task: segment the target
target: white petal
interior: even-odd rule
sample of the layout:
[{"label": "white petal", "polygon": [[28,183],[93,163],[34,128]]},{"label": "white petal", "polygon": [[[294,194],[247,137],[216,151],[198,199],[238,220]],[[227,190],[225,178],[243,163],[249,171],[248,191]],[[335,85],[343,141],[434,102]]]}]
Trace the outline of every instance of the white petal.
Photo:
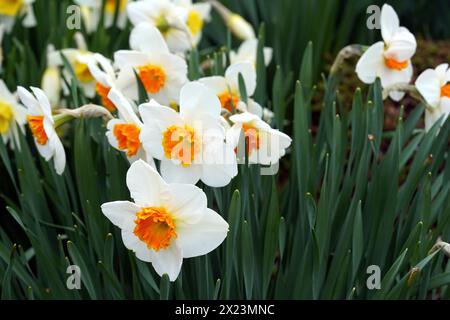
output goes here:
[{"label": "white petal", "polygon": [[189,258],[204,255],[214,250],[223,242],[227,235],[229,227],[228,223],[217,213],[211,209],[207,209],[201,220],[196,225],[183,225],[177,226],[178,237],[177,242],[182,249],[184,258]]},{"label": "white petal", "polygon": [[416,52],[417,44],[416,40],[413,34],[403,27],[401,27],[398,32],[393,35],[386,51],[384,55],[388,58],[392,58],[398,61],[405,61],[411,59]]},{"label": "white petal", "polygon": [[420,94],[421,94],[429,105],[433,107],[437,107],[440,101],[440,90],[441,92],[440,84],[440,80],[438,76],[436,71],[431,69],[427,69],[421,74],[420,74],[415,83],[415,85]]},{"label": "white petal", "polygon": [[120,50],[114,53],[114,60],[116,64],[121,70],[126,67],[130,67],[143,66],[149,64],[150,60],[148,53],[140,52],[141,51],[124,50]]},{"label": "white petal", "polygon": [[180,113],[183,118],[188,119],[194,119],[200,114],[207,114],[213,117],[219,119],[221,110],[221,105],[219,100],[217,96],[209,89],[204,85],[198,82],[190,82],[183,86],[180,95]]},{"label": "white petal", "polygon": [[152,252],[152,264],[156,272],[161,276],[164,274],[167,274],[172,282],[176,280],[181,270],[183,255],[182,250],[174,244],[168,248],[157,252]]},{"label": "white petal", "polygon": [[222,187],[228,185],[232,179],[238,174],[236,156],[233,148],[231,144],[225,144],[222,140],[203,148],[203,160],[201,180],[207,185],[213,187]]},{"label": "white petal", "polygon": [[137,25],[132,31],[130,35],[130,45],[131,49],[140,51],[144,52],[155,53],[169,53],[169,50],[165,41],[162,35],[158,29],[153,25],[147,22],[144,22]]},{"label": "white petal", "polygon": [[160,167],[162,177],[169,183],[177,183],[196,184],[200,180],[201,174],[201,168],[199,165],[193,164],[188,167],[184,167],[181,165],[174,163],[172,160],[164,159],[161,162],[161,169]]},{"label": "white petal", "polygon": [[239,92],[239,84],[238,77],[240,73],[243,78],[246,89],[247,94],[249,97],[253,95],[256,88],[256,71],[253,65],[249,62],[241,62],[235,64],[228,67],[225,73],[225,77],[232,90]]},{"label": "white petal", "polygon": [[177,223],[190,224],[195,224],[201,219],[205,209],[207,208],[207,199],[205,193],[199,188],[194,185],[173,183],[168,185],[169,195],[170,195],[163,206],[172,214]]},{"label": "white petal", "polygon": [[17,88],[17,92],[21,101],[25,106],[28,110],[28,113],[32,115],[42,115],[43,113],[42,109],[39,104],[37,100],[29,91],[24,88],[20,86]]},{"label": "white petal", "polygon": [[135,253],[137,258],[143,261],[148,262],[152,262],[152,251],[147,247],[146,243],[142,241],[134,234],[132,230],[130,230],[122,229],[121,233],[124,244],[127,249],[131,250]]},{"label": "white petal", "polygon": [[136,124],[140,126],[140,121],[129,102],[121,93],[121,92],[114,88],[109,91],[108,95],[108,99],[115,105],[119,112],[120,117],[128,123],[132,123]]},{"label": "white petal", "polygon": [[227,83],[225,78],[221,76],[212,76],[210,77],[205,77],[198,80],[198,81],[206,86],[210,89],[217,95],[219,95],[223,93],[228,91]]},{"label": "white petal", "polygon": [[66,157],[64,148],[61,141],[57,135],[55,134],[56,135],[52,138],[53,142],[52,142],[54,149],[54,155],[53,157],[55,169],[57,174],[61,176],[64,171],[66,163]]},{"label": "white petal", "polygon": [[153,168],[147,163],[141,160],[138,160],[132,164],[127,173],[126,182],[131,195],[131,196],[138,205],[143,207],[150,206],[157,206],[161,204],[160,195],[167,189],[167,185],[155,169]]},{"label": "white petal", "polygon": [[384,48],[384,42],[377,42],[367,49],[361,57],[358,62],[356,66],[356,72],[360,80],[366,84],[370,84],[374,82],[379,74],[380,70],[384,64],[384,58],[383,54]]},{"label": "white petal", "polygon": [[133,231],[135,226],[136,214],[142,209],[134,203],[127,201],[115,201],[102,204],[101,208],[104,215],[116,226],[124,230]]},{"label": "white petal", "polygon": [[395,11],[390,5],[386,4],[384,4],[381,11],[381,30],[382,36],[385,42],[389,43],[393,35],[396,33],[400,26],[400,24],[398,16]]}]

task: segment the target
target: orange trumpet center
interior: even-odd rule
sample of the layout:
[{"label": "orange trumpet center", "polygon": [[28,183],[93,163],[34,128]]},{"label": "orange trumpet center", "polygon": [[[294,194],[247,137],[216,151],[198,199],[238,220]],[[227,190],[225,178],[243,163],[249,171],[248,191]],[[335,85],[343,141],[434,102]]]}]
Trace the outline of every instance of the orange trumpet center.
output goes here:
[{"label": "orange trumpet center", "polygon": [[143,66],[138,68],[140,78],[147,92],[154,94],[158,92],[165,85],[166,77],[165,73],[161,67],[152,65]]},{"label": "orange trumpet center", "polygon": [[400,71],[408,67],[409,62],[407,61],[409,60],[404,61],[400,61],[393,59],[389,58],[385,58],[385,64],[389,69],[396,70]]},{"label": "orange trumpet center", "polygon": [[111,112],[115,111],[115,106],[111,100],[108,97],[109,92],[111,88],[106,86],[103,86],[101,83],[97,82],[96,85],[96,91],[99,96],[100,96],[102,103],[102,104],[107,110]]},{"label": "orange trumpet center", "polygon": [[188,167],[191,163],[192,164],[196,154],[200,151],[200,142],[193,128],[187,125],[183,127],[174,125],[167,128],[167,130],[163,132],[163,137],[162,144],[164,151],[165,157],[169,159],[174,159],[179,160],[184,167]]},{"label": "orange trumpet center", "polygon": [[120,150],[127,150],[127,156],[130,157],[135,156],[140,146],[140,138],[139,140],[140,128],[133,124],[116,124],[113,129],[113,133],[116,138],[118,142],[118,146]]},{"label": "orange trumpet center", "polygon": [[232,112],[236,107],[239,101],[239,97],[227,91],[218,96],[222,107],[230,112]]},{"label": "orange trumpet center", "polygon": [[38,116],[28,115],[27,117],[27,121],[29,125],[31,131],[38,144],[43,145],[47,144],[48,138],[48,137],[45,131],[44,126],[44,116]]},{"label": "orange trumpet center", "polygon": [[177,238],[174,221],[168,212],[162,207],[147,207],[143,209],[136,214],[137,219],[135,221],[136,225],[133,232],[140,240],[146,243],[148,248],[157,251],[168,248],[173,238]]},{"label": "orange trumpet center", "polygon": [[[243,133],[244,131],[244,135],[246,146],[246,154],[249,155],[255,150],[259,150],[260,146],[260,135],[258,129],[253,126],[254,125],[248,124],[243,124],[242,127]],[[237,153],[237,148],[235,148],[235,153]]]},{"label": "orange trumpet center", "polygon": [[450,98],[450,83],[449,83],[445,85],[441,88],[441,97],[446,97]]}]

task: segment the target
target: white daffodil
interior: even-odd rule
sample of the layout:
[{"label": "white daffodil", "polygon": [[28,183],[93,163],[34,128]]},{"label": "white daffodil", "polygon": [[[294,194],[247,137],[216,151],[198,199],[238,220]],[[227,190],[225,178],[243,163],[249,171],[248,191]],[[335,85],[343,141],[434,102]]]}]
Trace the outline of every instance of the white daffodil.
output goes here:
[{"label": "white daffodil", "polygon": [[102,55],[95,52],[88,64],[89,71],[96,81],[96,91],[98,95],[101,99],[102,105],[111,112],[116,110],[114,103],[107,97],[111,89],[116,87],[117,80],[116,73],[111,61]]},{"label": "white daffodil", "polygon": [[235,64],[228,67],[225,73],[225,77],[219,76],[212,76],[199,79],[199,81],[205,85],[215,93],[219,99],[222,107],[232,113],[233,108],[236,109],[238,103],[241,99],[239,84],[239,74],[242,74],[248,98],[253,95],[256,88],[256,71],[252,64],[248,62],[243,62]]},{"label": "white daffodil", "polygon": [[176,53],[183,53],[192,48],[193,44],[190,32],[186,23],[188,15],[188,10],[167,0],[147,0],[141,1],[130,2],[127,7],[128,18],[135,27],[144,22],[150,23],[160,31],[164,38],[171,52]]},{"label": "white daffodil", "polygon": [[62,81],[59,68],[52,57],[55,53],[54,45],[48,45],[47,50],[47,67],[43,75],[41,83],[41,87],[49,99],[50,103],[53,108],[57,107],[60,101],[60,97],[62,88]]},{"label": "white daffodil", "polygon": [[52,112],[50,103],[44,92],[38,88],[31,87],[32,94],[23,87],[18,87],[18,94],[23,104],[27,109],[27,114],[26,118],[35,141],[36,146],[40,154],[47,161],[53,158],[55,169],[58,175],[62,175],[66,162],[66,157],[63,145],[56,132],[54,126],[55,122],[52,116]]},{"label": "white daffodil", "polygon": [[201,180],[207,185],[214,187],[226,186],[237,173],[237,164],[232,147],[225,143],[225,130],[221,124],[220,109],[220,101],[207,87],[197,82],[189,82],[182,88],[180,96],[180,114],[168,107],[162,106],[154,101],[140,106],[139,110],[144,123],[141,133],[141,140],[147,153],[157,159],[161,160],[161,175],[169,182],[190,183],[194,184]]},{"label": "white daffodil", "polygon": [[180,90],[183,84],[187,82],[187,65],[185,60],[178,56],[169,52],[167,45],[158,29],[148,23],[142,23],[131,31],[130,40],[130,47],[134,50],[122,50],[115,53],[115,64],[120,69],[117,81],[117,86],[129,99],[138,100],[138,83],[136,77],[136,73],[141,81],[149,97],[156,100],[160,103],[165,104],[178,103]]},{"label": "white daffodil", "polygon": [[[382,6],[381,17],[381,31],[383,40],[374,44],[366,50],[358,62],[356,68],[356,72],[361,81],[368,84],[373,83],[378,76],[384,89],[396,84],[410,83],[413,73],[413,68],[411,63],[411,59],[415,52],[417,45],[415,37],[409,30],[404,27],[400,27],[399,19],[393,8],[386,4]],[[404,96],[403,92],[392,91],[389,96],[394,100],[399,101]]]},{"label": "white daffodil", "polygon": [[[118,14],[116,24],[120,29],[124,29],[126,25],[127,20],[126,7],[130,0],[119,0],[117,8],[116,0],[106,0],[104,10],[104,25],[107,29],[112,26],[114,22],[114,18],[117,10]],[[92,32],[96,30],[102,14],[102,0],[74,0],[76,4],[80,5],[82,9],[83,18],[88,32]]]},{"label": "white daffodil", "polygon": [[167,184],[159,175],[156,170],[143,161],[139,160],[132,164],[127,174],[126,182],[134,202],[126,201],[116,201],[103,204],[101,208],[105,216],[115,225],[120,228],[125,247],[133,251],[138,259],[147,262],[151,262],[155,270],[160,276],[166,273],[171,281],[175,281],[180,273],[183,259],[204,255],[216,249],[225,239],[229,228],[227,222],[217,213],[207,207],[207,198],[203,191],[195,186],[187,184]]},{"label": "white daffodil", "polygon": [[12,149],[15,145],[20,149],[19,136],[19,130],[24,131],[24,126],[26,122],[26,109],[22,105],[18,103],[17,97],[9,91],[6,85],[2,79],[0,79],[0,134],[4,143],[5,144],[9,143]]},{"label": "white daffodil", "polygon": [[[257,55],[258,41],[256,38],[252,38],[245,41],[241,44],[237,51],[230,51],[230,60],[231,64],[235,64],[241,62],[250,62],[254,66],[256,66],[257,59]],[[264,58],[264,62],[265,66],[269,65],[271,61],[273,53],[273,49],[269,47],[264,47],[263,52]]]},{"label": "white daffodil", "polygon": [[417,78],[415,85],[417,89],[426,101],[429,106],[426,111],[425,120],[425,127],[427,131],[432,127],[434,123],[442,117],[442,122],[446,120],[450,113],[450,70],[448,64],[442,64],[434,69],[427,69]]},{"label": "white daffodil", "polygon": [[[231,128],[227,131],[227,141],[234,147],[237,154],[241,154],[239,148],[247,146],[246,152],[249,163],[268,165],[277,163],[281,157],[285,155],[286,149],[290,146],[292,139],[285,134],[277,130],[271,128],[269,124],[268,124],[252,113],[245,112],[243,113],[234,115],[230,117],[230,121],[234,123]],[[245,139],[240,143],[241,134]]]},{"label": "white daffodil", "polygon": [[210,18],[211,5],[208,3],[193,3],[192,0],[173,0],[174,4],[188,10],[185,22],[189,31],[190,32],[193,44],[196,45],[200,42],[202,34],[202,30],[205,22],[209,22]]},{"label": "white daffodil", "polygon": [[150,162],[154,167],[154,163],[152,158],[147,159],[146,153],[142,147],[142,144],[140,138],[140,133],[143,125],[141,121],[134,111],[132,106],[128,100],[117,90],[113,88],[109,91],[108,98],[116,107],[118,111],[119,118],[110,120],[107,125],[107,130],[106,135],[111,146],[118,150],[126,153],[126,155],[130,162],[134,162],[138,159],[142,159]]},{"label": "white daffodil", "polygon": [[6,33],[10,33],[12,29],[17,18],[18,18],[24,15],[25,17],[22,23],[23,26],[29,28],[36,26],[36,20],[32,6],[35,0],[0,0],[0,25],[4,25]]}]

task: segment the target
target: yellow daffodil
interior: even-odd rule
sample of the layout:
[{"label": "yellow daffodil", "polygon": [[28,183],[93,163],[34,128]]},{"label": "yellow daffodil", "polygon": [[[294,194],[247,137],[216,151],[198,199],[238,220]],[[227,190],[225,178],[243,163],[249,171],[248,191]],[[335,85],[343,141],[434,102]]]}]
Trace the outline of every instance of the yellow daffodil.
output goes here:
[{"label": "yellow daffodil", "polygon": [[200,42],[202,34],[202,30],[206,21],[207,23],[210,19],[211,4],[207,3],[193,3],[192,0],[173,0],[174,4],[183,8],[187,10],[186,18],[185,22],[190,33],[193,44],[196,45]]},{"label": "yellow daffodil", "polygon": [[36,26],[36,19],[33,10],[32,6],[35,0],[0,0],[0,25],[4,25],[5,31],[9,33],[12,29],[17,18],[25,14],[25,17],[22,22],[23,26],[28,28]]},{"label": "yellow daffodil", "polygon": [[[82,12],[85,24],[89,33],[93,32],[97,29],[102,13],[102,0],[74,0],[76,4],[82,7]],[[104,25],[107,29],[112,26],[114,22],[114,18],[117,10],[118,14],[116,24],[118,28],[123,29],[125,28],[127,21],[126,6],[130,0],[119,0],[117,8],[116,0],[106,0],[104,8]]]},{"label": "yellow daffodil", "polygon": [[24,131],[24,126],[26,122],[26,109],[22,105],[18,103],[17,97],[9,91],[5,83],[0,78],[0,134],[4,143],[6,144],[9,143],[12,149],[16,146],[20,149],[19,138],[19,130]]}]

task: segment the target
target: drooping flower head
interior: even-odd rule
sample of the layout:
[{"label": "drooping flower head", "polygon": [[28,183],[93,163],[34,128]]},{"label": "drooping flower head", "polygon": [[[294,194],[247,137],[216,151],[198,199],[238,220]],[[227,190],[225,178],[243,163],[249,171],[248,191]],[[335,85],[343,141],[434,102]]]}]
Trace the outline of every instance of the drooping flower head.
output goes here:
[{"label": "drooping flower head", "polygon": [[131,22],[135,27],[142,23],[149,23],[158,29],[167,43],[167,45],[171,52],[176,53],[183,53],[192,48],[193,43],[189,29],[186,23],[189,11],[185,8],[181,6],[177,6],[170,1],[164,0],[148,0],[144,1],[140,1],[130,2],[127,7],[128,16]]},{"label": "drooping flower head", "polygon": [[154,99],[161,103],[165,104],[178,103],[180,89],[187,80],[187,65],[185,60],[178,56],[169,52],[167,45],[158,29],[148,23],[142,23],[131,32],[130,39],[130,47],[134,50],[121,50],[115,53],[115,62],[119,69],[119,73],[117,81],[117,86],[129,99],[138,100],[138,83],[135,75],[139,77],[149,98]]},{"label": "drooping flower head", "polygon": [[134,202],[124,201],[109,202],[102,205],[102,211],[110,221],[121,229],[124,245],[135,253],[137,258],[143,261],[151,262],[158,275],[168,274],[170,281],[175,281],[180,272],[183,259],[204,255],[218,247],[226,237],[228,230],[228,225],[219,214],[207,207],[207,199],[202,190],[195,186],[186,184],[167,184],[152,167],[140,159],[132,164],[127,174],[127,185]]},{"label": "drooping flower head", "polygon": [[38,150],[42,157],[44,157],[46,161],[53,159],[56,172],[60,175],[63,173],[66,162],[66,158],[64,149],[62,143],[57,134],[54,127],[54,121],[49,100],[43,91],[39,88],[31,87],[32,93],[22,87],[18,87],[18,93],[22,102],[27,109],[26,119]]},{"label": "drooping flower head", "polygon": [[148,154],[161,161],[161,173],[164,179],[170,182],[190,183],[194,184],[201,180],[209,186],[220,187],[227,185],[237,173],[237,163],[231,146],[225,143],[225,130],[221,122],[220,112],[221,108],[218,98],[205,86],[197,82],[189,82],[182,88],[180,96],[180,114],[168,107],[160,105],[155,101],[140,106],[139,108],[144,124],[141,134],[141,139]]},{"label": "drooping flower head", "polygon": [[19,104],[16,96],[10,92],[5,83],[0,78],[0,134],[4,143],[6,144],[9,143],[12,148],[16,146],[20,148],[19,138],[18,134],[20,129],[24,133],[24,126],[26,122],[26,109],[20,104]]},{"label": "drooping flower head", "polygon": [[117,79],[115,71],[110,60],[106,58],[101,54],[95,53],[89,61],[88,66],[90,72],[96,81],[96,90],[97,94],[101,99],[102,105],[110,111],[112,112],[116,109],[114,103],[107,97],[112,87],[116,87]]},{"label": "drooping flower head", "polygon": [[[413,73],[413,68],[411,63],[411,59],[416,50],[417,44],[414,35],[406,28],[400,26],[399,19],[393,8],[386,4],[382,6],[381,17],[381,31],[383,40],[374,44],[366,50],[358,62],[356,68],[356,72],[361,81],[368,84],[375,82],[378,76],[384,89],[396,84],[410,83]],[[389,96],[394,100],[399,101],[404,96],[404,92],[392,91]]]},{"label": "drooping flower head", "polygon": [[442,64],[433,69],[427,69],[418,77],[415,83],[417,89],[426,101],[429,107],[426,111],[425,118],[425,127],[427,131],[432,127],[434,123],[442,117],[442,121],[446,120],[450,113],[450,70],[448,64]]}]

